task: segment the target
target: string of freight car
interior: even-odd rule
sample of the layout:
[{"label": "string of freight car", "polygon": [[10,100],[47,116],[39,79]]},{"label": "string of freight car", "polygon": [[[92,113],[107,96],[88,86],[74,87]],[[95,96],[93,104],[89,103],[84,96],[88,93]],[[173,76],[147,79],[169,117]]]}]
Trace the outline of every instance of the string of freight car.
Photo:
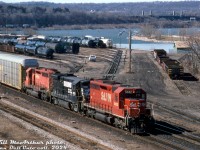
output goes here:
[{"label": "string of freight car", "polygon": [[147,107],[147,95],[145,91],[141,88],[137,88],[130,86],[124,85],[120,83],[114,81],[104,80],[94,80],[84,79],[76,76],[72,74],[63,74],[59,73],[56,69],[45,68],[39,67],[37,60],[29,58],[23,57],[15,57],[14,55],[6,54],[0,54],[0,64],[1,68],[0,73],[0,81],[1,83],[21,91],[27,94],[35,97],[63,107],[79,113],[87,115],[87,116],[117,127],[123,129],[128,130],[132,133],[137,133],[144,132],[149,129],[153,128],[155,120],[154,120],[152,111],[153,112],[152,108]]},{"label": "string of freight car", "polygon": [[154,57],[161,66],[166,73],[168,74],[171,79],[180,79],[182,78],[184,73],[184,69],[182,65],[177,60],[171,59],[168,55],[167,57],[167,52],[163,49],[154,49],[153,53]]}]

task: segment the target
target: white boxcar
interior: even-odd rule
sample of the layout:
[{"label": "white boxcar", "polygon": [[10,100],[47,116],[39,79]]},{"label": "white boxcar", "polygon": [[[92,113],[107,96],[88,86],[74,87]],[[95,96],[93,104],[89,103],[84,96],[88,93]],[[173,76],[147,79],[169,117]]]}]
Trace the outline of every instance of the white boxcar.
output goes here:
[{"label": "white boxcar", "polygon": [[14,88],[21,90],[23,87],[23,83],[25,79],[25,72],[28,67],[38,67],[39,65],[37,59],[29,58],[24,56],[20,56],[8,54],[0,54],[0,82],[4,84],[8,85]]}]

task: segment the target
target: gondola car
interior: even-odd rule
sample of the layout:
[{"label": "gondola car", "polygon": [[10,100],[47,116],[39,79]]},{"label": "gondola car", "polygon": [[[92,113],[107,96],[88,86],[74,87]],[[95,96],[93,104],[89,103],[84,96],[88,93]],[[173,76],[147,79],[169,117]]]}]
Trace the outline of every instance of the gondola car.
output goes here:
[{"label": "gondola car", "polygon": [[184,73],[184,69],[182,65],[177,60],[171,59],[168,55],[167,57],[167,52],[163,49],[154,49],[154,52],[153,53],[154,57],[157,61],[162,67],[164,71],[168,74],[171,79],[181,79]]},{"label": "gondola car", "polygon": [[164,69],[171,79],[179,79],[183,76],[184,72],[183,66],[176,60],[170,59],[165,59],[167,60],[163,60],[162,65],[163,69]]}]

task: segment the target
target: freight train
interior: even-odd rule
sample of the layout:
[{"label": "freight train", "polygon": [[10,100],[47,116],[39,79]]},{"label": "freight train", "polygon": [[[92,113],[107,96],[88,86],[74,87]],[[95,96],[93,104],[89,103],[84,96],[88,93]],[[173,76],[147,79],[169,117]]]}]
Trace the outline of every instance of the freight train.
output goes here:
[{"label": "freight train", "polygon": [[162,67],[164,71],[168,74],[171,79],[180,79],[182,78],[184,73],[184,69],[182,65],[177,60],[171,59],[168,55],[167,57],[167,52],[163,49],[154,49],[153,53],[154,57],[157,61]]},{"label": "freight train", "polygon": [[152,129],[155,122],[153,115],[153,109],[148,107],[147,106],[147,94],[142,88],[134,87],[128,85],[124,85],[120,83],[114,81],[99,79],[86,79],[78,77],[72,74],[63,74],[59,72],[55,69],[39,67],[36,59],[33,59],[21,57],[17,57],[6,54],[0,54],[0,82],[6,85],[19,90],[29,95],[31,95],[42,100],[47,101],[53,104],[58,105],[76,112],[101,121],[119,128],[127,130],[133,133],[142,133],[149,129]]},{"label": "freight train", "polygon": [[4,44],[0,44],[0,51],[12,53],[19,53],[21,54],[33,56],[46,58],[48,59],[52,59],[53,57],[53,55],[54,51],[50,48],[45,47],[41,46],[26,45],[22,44],[10,45]]},{"label": "freight train", "polygon": [[61,41],[57,42],[49,41],[42,39],[36,39],[38,38],[30,39],[32,38],[28,39],[18,40],[18,36],[4,35],[6,36],[0,36],[0,51],[2,51],[14,53],[20,53],[26,55],[30,55],[38,57],[41,57],[49,59],[53,59],[53,53],[69,53],[78,54],[80,45],[79,43],[70,43]]}]

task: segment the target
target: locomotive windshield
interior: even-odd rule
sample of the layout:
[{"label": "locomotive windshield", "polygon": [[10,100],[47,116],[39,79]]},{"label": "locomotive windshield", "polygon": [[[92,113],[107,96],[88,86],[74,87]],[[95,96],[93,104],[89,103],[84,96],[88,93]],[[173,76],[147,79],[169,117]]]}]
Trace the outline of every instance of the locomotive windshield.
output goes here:
[{"label": "locomotive windshield", "polygon": [[142,90],[137,90],[134,92],[131,90],[125,90],[125,98],[136,99],[140,99],[145,100],[146,98],[146,94],[141,91]]}]

